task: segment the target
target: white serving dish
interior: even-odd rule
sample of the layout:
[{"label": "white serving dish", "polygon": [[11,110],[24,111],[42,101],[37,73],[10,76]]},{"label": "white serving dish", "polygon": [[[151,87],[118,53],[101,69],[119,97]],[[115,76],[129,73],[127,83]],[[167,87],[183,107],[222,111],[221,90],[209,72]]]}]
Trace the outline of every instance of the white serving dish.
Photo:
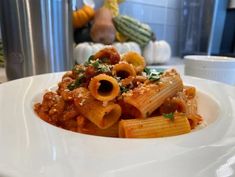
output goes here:
[{"label": "white serving dish", "polygon": [[63,73],[47,74],[11,81],[0,85],[0,177],[49,177],[53,176],[60,177],[140,177],[144,176],[153,177],[157,176],[166,177],[208,177],[233,175],[235,159],[235,92],[235,88],[221,83],[190,77],[182,77],[185,83],[196,86],[199,91],[199,111],[205,118],[208,123],[207,127],[188,134],[165,138],[137,139],[121,139],[100,137],[81,134],[68,131],[55,127],[39,119],[34,113],[32,107],[38,95],[43,93],[47,89],[55,86],[61,78]]}]

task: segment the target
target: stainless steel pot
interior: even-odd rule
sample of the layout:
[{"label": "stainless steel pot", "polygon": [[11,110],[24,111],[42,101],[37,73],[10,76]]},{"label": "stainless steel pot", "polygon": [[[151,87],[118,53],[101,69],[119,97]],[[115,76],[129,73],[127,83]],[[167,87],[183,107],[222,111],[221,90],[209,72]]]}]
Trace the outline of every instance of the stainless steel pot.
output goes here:
[{"label": "stainless steel pot", "polygon": [[73,40],[72,39],[72,5],[71,0],[0,0],[0,18],[2,34],[6,63],[6,73],[9,80],[43,73],[63,71],[71,68],[73,62],[72,49]]}]

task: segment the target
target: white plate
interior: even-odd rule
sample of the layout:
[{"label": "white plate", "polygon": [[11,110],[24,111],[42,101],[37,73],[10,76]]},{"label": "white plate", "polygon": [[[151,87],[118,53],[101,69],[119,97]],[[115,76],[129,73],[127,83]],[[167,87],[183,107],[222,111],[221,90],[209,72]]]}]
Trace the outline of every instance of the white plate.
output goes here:
[{"label": "white plate", "polygon": [[210,177],[214,176],[223,177],[234,176],[235,164],[235,88],[221,83],[189,77],[184,77],[185,83],[195,85],[200,91],[199,97],[200,107],[200,111],[205,117],[209,124],[206,128],[184,135],[166,138],[144,139],[120,139],[99,137],[70,132],[50,125],[39,119],[33,112],[32,107],[34,101],[38,94],[43,92],[47,88],[53,86],[60,80],[62,73],[48,74],[21,79],[5,83],[0,85],[0,177],[49,177],[53,176],[60,177],[140,177],[144,176],[153,177],[157,176],[166,177]]}]

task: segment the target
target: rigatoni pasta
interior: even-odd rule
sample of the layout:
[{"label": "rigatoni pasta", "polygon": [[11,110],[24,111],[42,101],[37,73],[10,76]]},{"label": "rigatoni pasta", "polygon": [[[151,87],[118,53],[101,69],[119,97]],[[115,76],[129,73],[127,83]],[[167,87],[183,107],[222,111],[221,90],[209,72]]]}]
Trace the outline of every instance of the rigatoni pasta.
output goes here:
[{"label": "rigatoni pasta", "polygon": [[49,91],[44,94],[42,102],[35,104],[34,109],[38,116],[45,121],[55,126],[80,133],[101,136],[127,138],[147,138],[173,136],[187,133],[196,127],[203,121],[202,117],[198,114],[197,105],[196,88],[191,86],[185,86],[179,74],[173,68],[165,71],[152,71],[145,66],[144,58],[140,55],[133,52],[127,52],[121,56],[114,47],[108,47],[99,51],[88,59],[85,63],[75,65],[72,70],[65,73],[58,85],[58,89],[54,91]]},{"label": "rigatoni pasta", "polygon": [[118,130],[119,126],[118,122],[117,122],[108,128],[104,129],[101,129],[84,117],[83,116],[79,116],[78,118],[77,116],[77,132],[92,135],[102,136],[111,137],[118,137]]},{"label": "rigatoni pasta", "polygon": [[117,80],[112,77],[105,74],[99,74],[91,79],[88,87],[93,97],[101,101],[108,101],[112,100],[118,96],[119,94],[120,89]]},{"label": "rigatoni pasta", "polygon": [[187,133],[191,131],[190,125],[188,119],[185,114],[181,113],[176,113],[171,119],[161,116],[147,118],[141,119],[137,119],[121,120],[119,124],[119,133],[120,137],[127,138],[143,138],[162,137],[171,136],[183,134]]},{"label": "rigatoni pasta", "polygon": [[121,109],[119,105],[112,102],[107,102],[105,106],[104,103],[100,101],[95,99],[86,88],[82,87],[74,90],[76,94],[74,96],[74,103],[76,106],[79,113],[88,119],[101,129],[105,129],[108,128],[117,122],[121,115]]},{"label": "rigatoni pasta", "polygon": [[170,98],[166,99],[159,109],[161,114],[173,112],[180,112],[185,113],[190,123],[191,127],[191,129],[193,129],[202,122],[202,117],[198,114],[197,105],[196,92],[195,87],[187,86],[185,86],[182,92],[179,92],[174,96]]},{"label": "rigatoni pasta", "polygon": [[173,71],[171,75],[162,77],[157,84],[155,83],[143,84],[136,88],[132,90],[132,92],[128,94],[124,94],[123,99],[124,104],[122,105],[123,109],[125,109],[125,107],[129,107],[129,109],[135,109],[136,113],[135,114],[137,118],[145,118],[149,116],[155,110],[168,98],[174,96],[175,94],[183,89],[183,84],[181,79],[178,74],[174,71]]},{"label": "rigatoni pasta", "polygon": [[131,76],[135,77],[136,76],[136,72],[132,64],[129,64],[125,62],[120,62],[122,63],[119,63],[115,65],[114,66],[112,70],[112,74],[117,77],[121,77],[119,78],[123,79],[127,78]]},{"label": "rigatoni pasta", "polygon": [[128,63],[133,65],[134,67],[136,72],[139,73],[143,71],[146,65],[144,57],[137,53],[138,52],[131,51],[126,53],[122,56],[122,60],[127,62]]},{"label": "rigatoni pasta", "polygon": [[194,98],[187,100],[186,105],[186,114],[188,118],[192,129],[193,129],[198,125],[201,123],[202,119],[202,117],[196,112],[198,112],[197,109],[197,101],[195,97]]}]

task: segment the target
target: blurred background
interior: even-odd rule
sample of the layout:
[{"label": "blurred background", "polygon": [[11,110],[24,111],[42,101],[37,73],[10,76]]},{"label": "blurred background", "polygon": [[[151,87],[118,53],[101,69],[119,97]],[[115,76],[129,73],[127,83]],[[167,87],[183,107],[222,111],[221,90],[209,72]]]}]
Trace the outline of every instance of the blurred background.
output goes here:
[{"label": "blurred background", "polygon": [[[10,0],[2,0],[0,3],[0,25],[1,30],[0,41],[0,52],[0,79],[7,76],[8,80],[44,73],[62,71],[70,69],[76,60],[73,55],[74,49],[78,44],[87,41],[81,41],[80,36],[82,36],[81,29],[74,28],[72,12],[81,9],[86,4],[92,4],[95,11],[104,5],[104,0],[47,0],[24,1]],[[149,62],[149,65],[168,65],[172,63],[177,63],[182,64],[181,60],[185,55],[192,54],[221,55],[235,57],[235,0],[147,0],[125,0],[119,4],[119,14],[128,16],[144,24],[149,25],[154,35],[153,40],[160,41],[164,41],[170,46],[171,52],[171,59],[160,62]],[[93,24],[91,20],[88,26]],[[143,46],[140,51],[143,52]],[[4,76],[6,70],[6,75]]]},{"label": "blurred background", "polygon": [[[182,0],[127,0],[120,4],[119,8],[120,14],[128,15],[141,21],[141,22],[149,24],[156,36],[157,40],[166,40],[170,44],[172,48],[172,52],[174,56],[179,56],[179,47],[180,39],[179,37],[181,22],[180,18],[182,14],[182,10],[185,2],[186,4],[191,2],[190,0],[186,1]],[[78,7],[82,7],[82,0],[74,0],[74,7],[72,8]],[[97,9],[103,5],[103,0],[95,0],[96,7]],[[197,5],[199,7],[199,1]],[[200,8],[195,6],[194,8]]]},{"label": "blurred background", "polygon": [[[172,48],[172,55],[181,57],[187,54],[210,54],[208,53],[235,56],[234,46],[235,30],[234,32],[235,24],[235,0],[156,0],[126,0],[125,3],[120,3],[120,13],[123,14],[128,15],[150,25],[156,35],[158,40],[166,40]],[[82,0],[74,0],[74,7],[82,7]],[[96,0],[96,9],[103,5],[103,0]]]}]

